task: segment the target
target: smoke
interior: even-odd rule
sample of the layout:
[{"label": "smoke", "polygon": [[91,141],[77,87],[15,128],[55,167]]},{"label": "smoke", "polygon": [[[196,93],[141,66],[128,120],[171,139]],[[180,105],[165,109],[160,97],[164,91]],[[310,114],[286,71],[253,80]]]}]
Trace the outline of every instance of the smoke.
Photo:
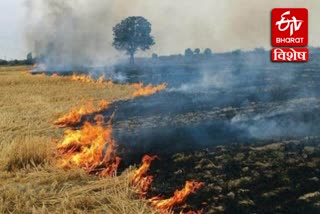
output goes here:
[{"label": "smoke", "polygon": [[[152,83],[167,82],[169,86],[167,90],[154,96],[123,103],[118,105],[115,130],[119,127],[134,132],[126,135],[121,130],[118,136],[120,142],[138,142],[146,146],[148,142],[153,145],[146,148],[155,146],[154,142],[162,145],[160,141],[174,143],[186,149],[186,142],[190,145],[210,145],[216,143],[241,142],[241,140],[253,140],[266,139],[291,138],[318,135],[320,119],[317,115],[319,110],[318,63],[318,53],[310,54],[310,62],[301,64],[287,63],[271,63],[269,51],[258,50],[253,52],[238,52],[222,54],[214,54],[210,59],[195,55],[191,58],[179,57],[172,57],[165,60],[159,60],[159,65],[150,59],[150,64],[139,70],[139,78],[133,77],[146,83]],[[128,74],[128,79],[132,78]]]},{"label": "smoke", "polygon": [[319,127],[317,123],[314,121],[318,120],[313,116],[313,121],[308,119],[308,115],[312,115],[319,107],[319,100],[313,97],[308,98],[300,99],[293,99],[289,101],[282,102],[276,103],[268,103],[269,107],[268,111],[255,114],[249,113],[238,114],[233,117],[230,122],[234,126],[247,131],[247,132],[250,137],[262,139],[270,139],[276,137],[289,137],[303,136],[307,133],[311,133],[316,134]]},{"label": "smoke", "polygon": [[36,0],[30,0],[27,5],[30,17],[29,21],[30,25],[27,35],[28,42],[33,48],[36,55],[39,56],[43,55],[47,68],[63,69],[65,67],[73,67],[83,65],[96,65],[100,62],[106,63],[112,59],[111,57],[114,53],[110,43],[112,39],[112,23],[114,1],[110,0],[97,0],[93,1],[75,0],[68,1],[60,0],[48,0],[44,1]]},{"label": "smoke", "polygon": [[112,47],[112,27],[126,17],[135,15],[144,16],[152,23],[153,33],[157,44],[145,54],[149,55],[153,52],[164,54],[181,53],[187,48],[212,48],[214,52],[228,51],[236,49],[251,49],[257,47],[270,48],[270,12],[273,7],[307,7],[309,11],[309,45],[319,45],[318,38],[320,30],[317,26],[318,14],[320,14],[320,1],[305,1],[299,0],[281,1],[259,0],[261,1],[241,0],[234,1],[204,0],[198,2],[191,0],[148,0],[94,0],[90,1],[82,0],[27,0],[27,42],[30,48],[38,55],[42,54],[48,57],[47,65],[61,66],[110,64],[112,60],[125,55],[115,51]]}]

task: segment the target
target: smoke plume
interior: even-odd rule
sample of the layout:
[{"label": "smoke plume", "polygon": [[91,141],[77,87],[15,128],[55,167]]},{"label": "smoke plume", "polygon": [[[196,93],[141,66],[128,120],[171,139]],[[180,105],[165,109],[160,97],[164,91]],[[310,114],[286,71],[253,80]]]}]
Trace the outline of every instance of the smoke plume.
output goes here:
[{"label": "smoke plume", "polygon": [[233,1],[205,0],[198,2],[191,0],[147,0],[94,0],[90,1],[82,0],[27,0],[28,15],[27,19],[27,39],[29,47],[38,55],[46,55],[47,65],[63,66],[86,65],[91,64],[96,65],[100,63],[110,64],[110,60],[125,55],[115,51],[112,47],[112,27],[123,19],[129,16],[137,15],[146,17],[152,24],[156,45],[145,54],[149,55],[153,52],[160,54],[182,53],[187,48],[212,48],[214,52],[228,51],[236,49],[251,49],[257,47],[270,47],[270,12],[273,7],[305,7],[309,9],[309,38],[309,45],[319,45],[318,38],[320,30],[317,26],[317,20],[320,13],[320,1],[305,1],[299,0],[281,1],[259,0],[261,1],[241,0]]}]

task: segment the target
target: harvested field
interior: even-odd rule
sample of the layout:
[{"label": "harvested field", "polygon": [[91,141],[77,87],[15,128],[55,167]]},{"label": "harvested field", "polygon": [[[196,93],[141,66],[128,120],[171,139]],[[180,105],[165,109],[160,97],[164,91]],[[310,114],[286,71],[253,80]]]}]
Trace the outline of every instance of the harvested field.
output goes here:
[{"label": "harvested field", "polygon": [[28,67],[0,67],[0,162],[1,169],[0,174],[0,213],[102,213],[153,213],[144,202],[135,198],[133,190],[128,186],[128,172],[116,178],[101,179],[94,176],[90,176],[79,170],[65,171],[57,168],[55,162],[55,140],[61,137],[63,130],[53,126],[53,120],[69,111],[72,106],[81,104],[82,100],[92,99],[94,103],[104,98],[111,101],[130,98],[133,91],[128,85],[122,85],[102,86],[40,76],[35,76],[25,73]]}]

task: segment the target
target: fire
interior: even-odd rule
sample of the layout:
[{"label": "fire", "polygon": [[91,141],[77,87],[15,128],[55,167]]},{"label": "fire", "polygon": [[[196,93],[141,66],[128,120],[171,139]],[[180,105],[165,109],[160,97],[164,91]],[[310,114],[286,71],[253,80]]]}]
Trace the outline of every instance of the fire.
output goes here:
[{"label": "fire", "polygon": [[146,195],[149,188],[153,180],[153,176],[147,176],[146,173],[149,169],[152,162],[153,161],[157,158],[157,156],[153,156],[145,155],[142,159],[142,163],[141,167],[133,172],[133,175],[131,179],[131,184],[138,189],[138,193],[139,193],[141,197],[144,197]]},{"label": "fire", "polygon": [[106,100],[102,100],[100,101],[99,102],[98,107],[99,105],[98,110],[98,111],[102,111],[108,108],[108,106],[112,103]]},{"label": "fire", "polygon": [[73,74],[71,77],[71,80],[76,81],[88,83],[96,83],[96,82],[91,76],[87,75],[81,75],[74,73]]},{"label": "fire", "polygon": [[30,71],[26,70],[20,72],[23,74],[27,74],[30,75],[31,74]]},{"label": "fire", "polygon": [[198,189],[202,188],[204,184],[201,182],[187,181],[185,184],[184,188],[180,190],[176,190],[171,198],[166,199],[162,199],[162,198],[158,196],[148,199],[148,202],[155,208],[163,212],[170,211],[172,210],[174,206],[184,203],[186,199],[191,193],[195,193]]},{"label": "fire", "polygon": [[33,70],[42,71],[46,71],[47,70],[46,65],[41,63],[42,64],[37,64],[33,65]]},{"label": "fire", "polygon": [[141,83],[134,83],[133,86],[135,90],[133,93],[133,97],[146,96],[148,96],[154,94],[158,92],[166,89],[167,85],[166,83],[161,84],[154,86],[153,86],[150,84],[149,84],[145,86]]},{"label": "fire", "polygon": [[77,81],[86,83],[90,83],[102,85],[107,86],[111,86],[115,83],[112,82],[112,80],[105,80],[105,76],[104,74],[100,76],[97,80],[93,79],[90,75],[83,75],[85,74],[80,75],[75,73],[74,72],[70,79],[73,81]]},{"label": "fire", "polygon": [[96,82],[96,83],[101,84],[103,84],[105,80],[105,75],[101,75],[103,76],[100,76]]},{"label": "fire", "polygon": [[[58,162],[59,166],[66,169],[75,167],[83,169],[87,173],[97,175],[102,177],[111,176],[116,176],[121,159],[116,154],[117,143],[112,136],[112,129],[111,122],[104,124],[104,119],[102,115],[97,115],[95,118],[96,123],[84,122],[84,124],[79,130],[69,129],[65,130],[63,138],[57,145],[57,150],[60,158]],[[188,196],[192,193],[194,193],[204,185],[201,182],[187,181],[181,190],[176,190],[171,198],[165,199],[158,196],[147,199],[148,203],[153,207],[162,213],[167,213],[172,211],[175,206],[183,204]],[[71,111],[65,115],[57,119],[54,124],[64,127],[73,125],[79,123],[84,115],[100,112],[108,108],[111,102],[105,100],[101,100],[96,107],[92,101],[85,102],[81,107],[73,107]],[[139,195],[144,198],[148,191],[153,180],[153,176],[146,175],[152,163],[158,156],[145,155],[142,159],[142,165],[130,175],[130,184],[136,188]],[[150,84],[145,86],[141,83],[131,84],[134,89],[132,96],[135,97],[151,95],[166,89],[167,85],[166,83],[154,86]],[[65,77],[70,80],[96,84],[113,85],[113,81],[105,81],[104,75],[95,80],[89,75],[78,75],[74,73],[71,77]],[[191,211],[185,212],[182,210],[179,214],[202,214],[202,211]],[[61,77],[54,73],[51,77],[56,78]]]},{"label": "fire", "polygon": [[[77,107],[73,107],[70,112],[54,121],[54,124],[59,126],[62,127],[70,126],[79,123],[84,115],[91,114],[96,112],[100,112],[108,108],[108,106],[112,103],[105,100],[101,100],[98,105],[98,107],[95,107],[92,101],[87,102],[82,105],[83,106]],[[140,96],[147,96],[158,92],[165,89],[167,85],[166,84],[162,84],[155,86],[149,85],[145,86],[144,87],[142,83],[138,83],[136,84],[132,84],[135,89],[133,93],[134,98],[135,97]],[[113,81],[102,82],[104,77],[98,78],[100,79],[96,82],[89,76],[83,75],[79,75],[73,74],[72,79],[78,79],[81,81],[85,81],[98,83],[111,85]],[[60,77],[57,75],[53,74],[52,77]]]},{"label": "fire", "polygon": [[[167,199],[163,199],[159,196],[153,197],[147,200],[150,204],[150,205],[158,210],[162,213],[171,213],[174,206],[182,204],[191,193],[194,193],[204,185],[202,182],[187,181],[184,188],[181,190],[176,190],[173,197]],[[149,169],[152,162],[159,157],[153,156],[145,155],[142,160],[142,165],[138,169],[133,172],[131,179],[131,184],[138,189],[138,193],[142,199],[145,197],[148,191],[153,180],[153,176],[147,176],[146,174]],[[185,212],[182,210],[179,214],[202,214],[202,210],[198,211],[191,211]]]},{"label": "fire", "polygon": [[109,80],[107,81],[102,82],[104,83],[100,83],[98,84],[102,84],[106,86],[112,86],[115,84],[111,81],[113,80]]},{"label": "fire", "polygon": [[84,115],[91,114],[95,112],[100,112],[106,109],[107,109],[110,104],[111,103],[105,100],[101,100],[98,105],[98,107],[96,107],[94,106],[93,101],[89,101],[85,102],[82,106],[78,107],[73,107],[71,111],[65,115],[57,119],[54,123],[56,125],[63,127],[70,126],[79,123]]},{"label": "fire", "polygon": [[45,77],[46,76],[44,72],[40,72],[42,73],[38,73],[33,76],[41,77]]},{"label": "fire", "polygon": [[[96,80],[89,75],[73,73],[71,77],[63,77],[56,73],[52,73],[51,77],[56,79],[60,77],[60,78],[64,78],[68,79],[72,81],[76,81],[86,83],[88,83],[100,85],[107,86],[109,87],[114,85],[114,84],[112,80],[105,80],[105,75],[102,75]],[[154,85],[150,84],[144,86],[143,83],[135,83],[130,85],[134,88],[132,95],[134,98],[142,96],[147,96],[152,95],[167,88],[167,84],[165,83],[153,86]],[[43,77],[47,75],[43,71],[42,73],[36,74],[34,75]]]},{"label": "fire", "polygon": [[62,77],[57,74],[57,73],[54,73],[50,76],[53,78],[59,78]]},{"label": "fire", "polygon": [[80,130],[75,130],[69,129],[65,131],[64,135],[63,140],[59,143],[57,148],[62,157],[59,165],[64,168],[71,168],[75,166],[84,169],[87,173],[94,174],[102,176],[112,176],[116,175],[116,172],[121,160],[120,158],[116,156],[115,152],[117,144],[116,143],[112,136],[112,128],[109,124],[107,127],[103,127],[104,117],[98,114],[95,118],[97,124],[94,125],[86,121],[84,125]]}]

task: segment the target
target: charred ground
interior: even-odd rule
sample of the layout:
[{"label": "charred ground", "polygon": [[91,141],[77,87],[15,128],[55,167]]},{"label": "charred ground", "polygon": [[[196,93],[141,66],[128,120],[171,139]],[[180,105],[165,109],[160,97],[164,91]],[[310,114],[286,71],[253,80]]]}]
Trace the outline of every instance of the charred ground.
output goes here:
[{"label": "charred ground", "polygon": [[[150,195],[159,195],[170,196],[174,190],[182,187],[185,180],[193,180],[205,182],[205,188],[187,201],[192,210],[204,208],[204,213],[226,212],[231,213],[252,213],[256,212],[269,213],[315,213],[319,211],[319,171],[320,155],[319,151],[320,109],[320,73],[317,53],[311,53],[309,62],[301,64],[274,64],[269,62],[269,52],[235,52],[227,54],[217,54],[209,59],[187,59],[183,57],[166,58],[149,60],[140,59],[139,65],[134,68],[121,65],[107,71],[105,75],[115,78],[118,82],[168,83],[167,90],[152,96],[117,102],[102,114],[107,118],[115,111],[116,113],[112,120],[114,136],[119,145],[118,154],[123,159],[120,170],[139,162],[144,154],[157,154],[159,158],[152,167],[150,174],[155,176]],[[82,120],[92,120],[95,115],[89,115]],[[96,69],[93,74],[101,75]]]},{"label": "charred ground", "polygon": [[194,209],[204,208],[204,213],[277,213],[319,213],[319,169],[320,159],[319,147],[320,119],[320,77],[318,59],[316,54],[311,55],[309,63],[299,64],[273,64],[269,62],[267,51],[214,56],[211,60],[197,61],[178,66],[170,61],[161,60],[150,62],[135,70],[127,69],[127,81],[142,81],[148,83],[167,82],[169,86],[167,90],[153,96],[117,103],[104,114],[107,115],[116,110],[116,115],[113,120],[115,136],[120,145],[119,151],[125,154],[124,165],[139,161],[141,156],[146,153],[159,155],[159,159],[153,166],[150,174],[155,175],[151,195],[160,194],[169,196],[178,186],[182,186],[185,180],[193,180],[205,182],[203,190],[189,199],[188,204]]}]

